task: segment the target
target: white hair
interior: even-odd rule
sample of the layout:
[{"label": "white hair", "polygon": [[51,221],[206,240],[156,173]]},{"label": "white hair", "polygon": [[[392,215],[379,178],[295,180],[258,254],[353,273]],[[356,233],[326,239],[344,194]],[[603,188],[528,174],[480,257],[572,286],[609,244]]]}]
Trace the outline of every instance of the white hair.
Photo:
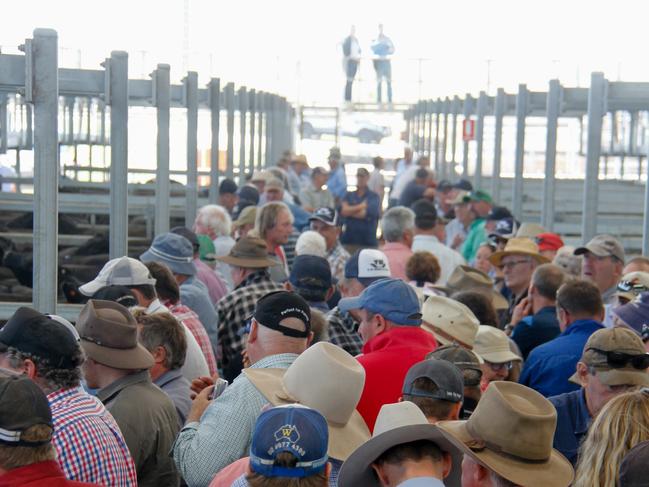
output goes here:
[{"label": "white hair", "polygon": [[205,205],[198,210],[196,221],[201,225],[211,230],[213,230],[216,237],[226,236],[231,234],[232,228],[232,223],[231,218],[226,209],[222,206],[210,204],[212,205]]},{"label": "white hair", "polygon": [[308,230],[302,233],[298,238],[295,247],[296,255],[313,255],[326,258],[326,241],[322,235],[315,231]]},{"label": "white hair", "polygon": [[415,214],[411,209],[401,206],[396,206],[386,211],[381,221],[381,227],[384,239],[388,242],[396,242],[400,241],[408,230],[414,230],[415,226]]}]

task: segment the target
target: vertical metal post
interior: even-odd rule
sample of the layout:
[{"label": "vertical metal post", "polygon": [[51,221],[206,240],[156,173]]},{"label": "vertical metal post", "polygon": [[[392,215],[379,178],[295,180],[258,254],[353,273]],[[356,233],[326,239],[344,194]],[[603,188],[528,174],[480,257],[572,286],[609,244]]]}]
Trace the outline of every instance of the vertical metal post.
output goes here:
[{"label": "vertical metal post", "polygon": [[[464,120],[468,120],[473,112],[473,99],[471,95],[467,93],[464,102],[463,110]],[[463,160],[462,164],[463,168],[463,177],[468,179],[468,154],[469,150],[468,146],[469,144],[467,140],[463,140]]]},{"label": "vertical metal post", "polygon": [[442,137],[441,158],[440,170],[437,175],[438,181],[441,177],[441,174],[447,173],[447,161],[446,157],[447,153],[448,137],[448,119],[450,107],[450,100],[447,96],[442,103],[443,123]]},{"label": "vertical metal post", "polygon": [[512,197],[512,212],[517,219],[521,220],[523,211],[524,157],[525,132],[526,120],[528,109],[528,91],[525,84],[520,84],[519,87],[516,100],[516,135],[515,158],[514,177]]},{"label": "vertical metal post", "polygon": [[433,125],[433,113],[434,103],[431,99],[425,102],[426,107],[424,116],[425,118],[425,124],[427,127],[425,138],[426,142],[425,150],[429,158],[432,158],[433,150],[433,139],[432,135]]},{"label": "vertical metal post", "polygon": [[248,97],[246,87],[242,86],[239,89],[237,94],[240,126],[239,147],[239,176],[238,178],[240,187],[245,181],[246,163],[246,116],[248,108]]},{"label": "vertical metal post", "polygon": [[35,129],[34,162],[34,208],[33,231],[33,307],[44,313],[55,313],[57,296],[58,232],[58,188],[59,172],[58,149],[58,41],[56,31],[48,29],[34,29],[32,41],[27,40],[25,49],[26,83],[27,100],[34,103]]},{"label": "vertical metal post", "polygon": [[[646,165],[646,170],[645,191],[644,207],[643,220],[643,230],[642,251],[642,255],[646,256],[649,255],[649,164]],[[649,158],[649,149],[648,147],[647,157]]]},{"label": "vertical metal post", "polygon": [[154,230],[156,236],[169,231],[170,219],[169,205],[170,193],[169,166],[170,107],[170,66],[166,64],[159,64],[153,74],[153,79],[155,99],[154,103],[157,109],[157,158]]},{"label": "vertical metal post", "polygon": [[209,202],[215,205],[218,201],[219,175],[219,152],[220,130],[220,115],[221,101],[220,78],[212,78],[208,85],[210,113],[211,142],[210,147],[210,173]]},{"label": "vertical metal post", "polygon": [[546,116],[547,120],[546,124],[547,128],[546,139],[545,162],[545,177],[543,183],[543,197],[541,217],[541,225],[549,231],[553,231],[555,210],[555,180],[557,137],[558,119],[561,108],[561,86],[559,80],[554,79],[549,82],[549,88],[547,98],[547,111]]},{"label": "vertical metal post", "polygon": [[257,96],[258,125],[257,164],[257,169],[261,170],[263,163],[264,134],[265,118],[266,94],[263,92],[259,92]]},{"label": "vertical metal post", "polygon": [[481,190],[482,184],[483,149],[484,127],[484,119],[487,108],[487,92],[481,91],[478,98],[476,112],[477,112],[476,129],[476,160],[474,176],[474,187]]},{"label": "vertical metal post", "polygon": [[7,152],[8,138],[8,132],[7,125],[8,121],[7,104],[8,95],[3,92],[0,95],[0,154],[4,154]]},{"label": "vertical metal post", "polygon": [[434,166],[436,169],[436,174],[439,174],[441,170],[440,157],[439,151],[440,145],[440,128],[441,108],[442,102],[439,98],[430,104],[434,107],[435,115],[435,130],[434,153]]},{"label": "vertical metal post", "polygon": [[500,201],[501,184],[500,177],[502,154],[502,142],[503,120],[505,109],[506,96],[503,88],[498,88],[497,91],[494,104],[494,125],[495,129],[494,138],[494,155],[492,172],[491,191],[491,195],[494,201]]},{"label": "vertical metal post", "polygon": [[249,147],[249,170],[252,174],[255,169],[255,145],[256,123],[257,99],[256,89],[251,89],[248,93],[248,107],[250,115],[250,124]]},{"label": "vertical metal post", "polygon": [[406,109],[404,112],[404,118],[406,125],[405,134],[406,132],[406,143],[411,145],[411,109]]},{"label": "vertical metal post", "polygon": [[106,60],[107,79],[106,104],[110,106],[110,155],[111,159],[110,172],[110,208],[109,231],[109,257],[112,259],[128,255],[128,53],[121,51],[112,51],[110,59]]},{"label": "vertical metal post", "polygon": [[183,81],[185,93],[185,103],[187,110],[187,152],[186,156],[187,174],[187,182],[185,188],[185,227],[192,228],[197,213],[198,183],[197,171],[198,135],[198,72],[189,71],[187,76]]},{"label": "vertical metal post", "polygon": [[234,83],[228,83],[224,90],[226,114],[227,116],[226,124],[227,130],[227,160],[226,173],[228,178],[234,179],[234,120],[235,102]]},{"label": "vertical metal post", "polygon": [[582,238],[587,241],[594,237],[597,231],[597,217],[598,181],[601,146],[602,121],[606,111],[606,95],[607,83],[602,72],[593,72],[591,76],[591,84],[588,97],[588,125],[586,161],[584,184]]},{"label": "vertical metal post", "polygon": [[451,106],[452,106],[451,152],[451,163],[450,167],[445,168],[443,176],[448,179],[454,179],[456,174],[456,165],[457,161],[456,157],[457,147],[457,121],[461,103],[460,99],[457,95],[453,97]]},{"label": "vertical metal post", "polygon": [[265,167],[269,167],[273,162],[274,155],[273,154],[273,143],[274,145],[273,137],[274,125],[275,121],[274,117],[275,97],[271,94],[267,94],[265,106],[266,110],[265,119],[266,119],[265,128]]}]

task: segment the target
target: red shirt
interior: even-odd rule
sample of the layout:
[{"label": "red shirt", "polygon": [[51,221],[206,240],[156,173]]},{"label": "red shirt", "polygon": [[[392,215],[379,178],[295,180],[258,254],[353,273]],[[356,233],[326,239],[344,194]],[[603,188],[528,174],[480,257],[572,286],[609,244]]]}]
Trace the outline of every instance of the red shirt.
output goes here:
[{"label": "red shirt", "polygon": [[356,358],[364,368],[366,373],[366,379],[364,389],[360,400],[357,409],[364,419],[368,427],[372,431],[380,408],[385,404],[396,403],[402,395],[402,387],[406,375],[411,366],[425,359],[426,354],[436,349],[437,343],[433,335],[419,327],[409,326],[398,326],[388,331],[380,334],[369,340],[363,347],[362,354]]},{"label": "red shirt", "polygon": [[67,480],[64,476],[63,472],[56,461],[44,461],[10,470],[3,475],[0,475],[0,487],[74,487],[95,486],[100,484],[94,484]]}]

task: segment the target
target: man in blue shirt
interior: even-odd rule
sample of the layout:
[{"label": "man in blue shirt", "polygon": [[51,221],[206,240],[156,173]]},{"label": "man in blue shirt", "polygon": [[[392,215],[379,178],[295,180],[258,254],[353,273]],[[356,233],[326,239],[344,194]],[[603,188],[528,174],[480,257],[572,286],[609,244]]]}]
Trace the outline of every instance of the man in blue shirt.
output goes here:
[{"label": "man in blue shirt", "polygon": [[528,294],[514,309],[511,324],[506,327],[506,331],[513,330],[510,337],[518,346],[525,360],[534,348],[555,338],[561,333],[556,313],[556,293],[565,280],[565,274],[562,268],[552,264],[543,264],[534,270],[529,288]]},{"label": "man in blue shirt", "polygon": [[368,189],[367,185],[369,178],[369,172],[363,168],[359,168],[357,172],[357,190],[353,192],[347,192],[344,196],[341,206],[340,214],[343,218],[344,230],[340,240],[342,244],[360,247],[376,247],[378,244],[376,234],[380,212],[380,203],[378,195]]},{"label": "man in blue shirt", "polygon": [[521,374],[519,382],[536,390],[547,397],[575,390],[579,387],[568,380],[574,371],[588,338],[596,331],[603,328],[602,322],[604,315],[604,308],[599,289],[592,283],[581,280],[575,280],[562,285],[557,294],[557,312],[560,326],[562,333],[556,338],[534,349],[529,355]]},{"label": "man in blue shirt", "polygon": [[347,184],[344,166],[341,161],[341,153],[339,147],[331,147],[328,161],[330,168],[329,177],[327,181],[327,188],[334,197],[337,205],[338,205],[345,195],[347,191]]},{"label": "man in blue shirt", "polygon": [[[612,398],[635,386],[648,386],[649,380],[647,369],[649,365],[649,355],[645,353],[644,347],[641,339],[631,331],[623,328],[601,329],[592,334],[585,345],[583,353],[576,367],[576,373],[569,379],[582,385],[581,389],[548,398],[557,411],[557,423],[554,439],[554,448],[561,452],[572,464],[576,464],[580,444],[587,431],[591,421]],[[615,362],[610,363],[610,356]]]}]

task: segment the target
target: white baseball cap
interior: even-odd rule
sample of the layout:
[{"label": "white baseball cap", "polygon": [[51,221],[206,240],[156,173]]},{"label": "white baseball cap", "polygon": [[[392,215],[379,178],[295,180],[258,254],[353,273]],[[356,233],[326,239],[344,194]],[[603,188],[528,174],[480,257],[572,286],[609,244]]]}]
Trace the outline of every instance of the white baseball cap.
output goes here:
[{"label": "white baseball cap", "polygon": [[371,284],[374,280],[391,277],[388,259],[384,253],[376,249],[363,249],[354,253],[348,261],[345,267],[345,278],[356,278],[365,286]]},{"label": "white baseball cap", "polygon": [[147,267],[141,261],[125,256],[124,257],[113,259],[106,263],[95,279],[79,287],[79,291],[86,296],[92,296],[99,290],[104,287],[114,285],[130,286],[143,285],[155,285],[156,281],[151,275]]}]

